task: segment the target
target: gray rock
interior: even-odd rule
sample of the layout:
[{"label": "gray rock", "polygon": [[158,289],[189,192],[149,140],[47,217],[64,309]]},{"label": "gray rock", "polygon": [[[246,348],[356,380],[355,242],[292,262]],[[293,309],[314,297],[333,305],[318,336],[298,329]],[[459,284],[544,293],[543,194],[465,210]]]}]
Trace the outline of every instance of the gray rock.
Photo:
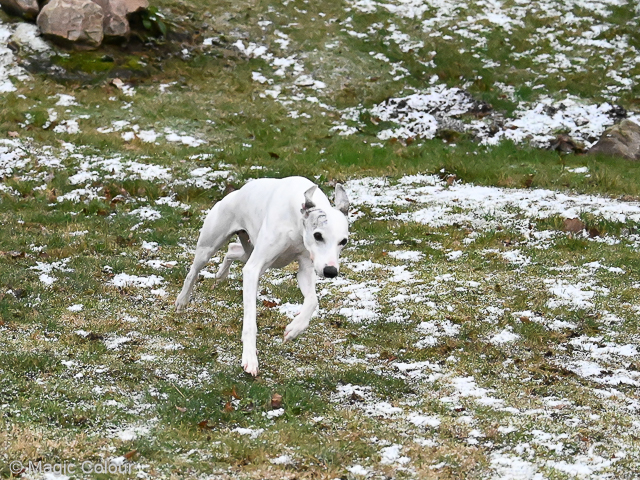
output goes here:
[{"label": "gray rock", "polygon": [[103,22],[104,16],[102,8],[90,0],[50,0],[52,1],[43,7],[37,19],[37,23],[43,36],[47,37],[64,45],[87,49],[96,48],[100,45],[103,39]]},{"label": "gray rock", "polygon": [[563,134],[558,134],[554,140],[550,142],[548,149],[558,151],[562,153],[583,153],[585,147],[574,140],[570,136]]},{"label": "gray rock", "polygon": [[103,9],[104,16],[103,23],[103,31],[105,37],[111,39],[128,38],[131,32],[127,16],[139,10],[148,8],[148,0],[92,0]]},{"label": "gray rock", "polygon": [[631,160],[640,160],[640,126],[634,122],[628,120],[624,120],[620,123],[612,126],[605,130],[598,142],[589,150],[588,154],[601,154],[625,158]]},{"label": "gray rock", "polygon": [[39,10],[39,6],[37,0],[0,0],[0,7],[1,7],[11,13],[17,14],[25,18],[30,19],[35,18],[38,14]]}]

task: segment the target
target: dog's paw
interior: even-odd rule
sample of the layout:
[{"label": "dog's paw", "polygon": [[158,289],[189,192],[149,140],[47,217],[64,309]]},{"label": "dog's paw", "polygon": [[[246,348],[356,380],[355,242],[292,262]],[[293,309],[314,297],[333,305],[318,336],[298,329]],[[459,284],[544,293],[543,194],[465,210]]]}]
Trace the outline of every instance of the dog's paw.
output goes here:
[{"label": "dog's paw", "polygon": [[228,267],[222,266],[218,271],[215,276],[216,281],[223,281],[227,279],[228,278],[229,270],[230,270]]},{"label": "dog's paw", "polygon": [[300,335],[308,326],[308,322],[305,323],[294,320],[286,327],[284,335],[284,342],[290,341],[294,339]]},{"label": "dog's paw", "polygon": [[255,352],[251,353],[243,353],[242,360],[242,366],[245,372],[252,375],[254,377],[258,375],[259,368],[257,356]]},{"label": "dog's paw", "polygon": [[179,298],[174,302],[174,303],[177,312],[183,312],[186,308],[188,304],[188,301],[185,301]]}]

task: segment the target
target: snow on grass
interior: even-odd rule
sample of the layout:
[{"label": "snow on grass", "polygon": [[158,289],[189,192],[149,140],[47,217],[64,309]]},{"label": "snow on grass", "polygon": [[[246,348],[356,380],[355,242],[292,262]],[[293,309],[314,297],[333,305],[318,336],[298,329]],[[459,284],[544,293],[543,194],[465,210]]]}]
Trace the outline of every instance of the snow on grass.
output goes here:
[{"label": "snow on grass", "polygon": [[491,337],[490,342],[496,345],[502,345],[513,342],[520,338],[519,334],[514,333],[511,328],[506,328],[500,332],[495,335]]},{"label": "snow on grass", "polygon": [[39,36],[37,26],[25,23],[21,23],[14,25],[10,25],[4,24],[0,19],[0,94],[13,92],[17,89],[11,79],[12,77],[22,81],[26,80],[28,76],[25,70],[18,66],[18,62],[11,49],[8,45],[12,41],[34,52],[45,52],[49,50],[48,46]]},{"label": "snow on grass", "polygon": [[437,428],[441,424],[441,420],[436,416],[425,415],[421,415],[416,413],[412,413],[406,417],[409,422],[419,427],[428,426],[433,428]]},{"label": "snow on grass", "polygon": [[379,315],[379,305],[376,293],[380,291],[379,287],[374,286],[373,282],[363,282],[361,283],[349,284],[340,288],[346,295],[346,301],[342,304],[347,305],[339,309],[339,314],[345,317],[354,323],[360,323],[375,320]]},{"label": "snow on grass", "polygon": [[[345,275],[334,281],[318,281],[322,309],[304,337],[290,345],[271,340],[299,310],[300,295],[291,276],[268,275],[260,290],[279,307],[260,313],[262,376],[255,382],[240,375],[239,279],[197,293],[207,298],[185,316],[176,317],[169,303],[180,286],[176,276],[112,275],[112,271],[183,268],[199,228],[183,217],[178,240],[167,225],[149,224],[146,240],[134,233],[133,246],[121,246],[111,238],[118,234],[109,223],[107,251],[114,250],[113,270],[76,251],[78,264],[98,272],[93,286],[59,285],[67,263],[38,262],[33,269],[50,288],[24,292],[8,284],[3,293],[9,315],[24,304],[35,312],[43,302],[53,313],[52,328],[29,331],[28,346],[35,351],[47,341],[46,353],[64,366],[62,379],[81,390],[87,383],[100,408],[161,417],[160,426],[173,421],[183,449],[195,444],[203,462],[214,449],[216,462],[240,465],[251,440],[265,441],[259,456],[274,473],[295,461],[285,441],[313,425],[332,441],[354,444],[332,468],[360,476],[412,468],[451,469],[445,475],[469,477],[464,465],[476,464],[474,474],[495,473],[495,478],[545,478],[540,471],[582,476],[616,475],[616,464],[637,453],[631,436],[637,409],[633,388],[638,386],[636,338],[631,326],[639,302],[623,284],[636,273],[611,253],[638,247],[624,231],[595,239],[537,228],[532,221],[593,215],[599,222],[638,223],[640,206],[633,202],[539,189],[507,189],[444,181],[435,175],[410,175],[396,180],[380,177],[351,180],[347,185],[353,206],[361,209],[352,226],[355,239],[344,252]],[[365,56],[385,64],[380,75],[391,75],[397,87],[379,81],[387,93],[366,98],[391,98],[384,103],[343,109],[341,123],[329,125],[338,137],[359,133],[368,115],[384,123],[376,133],[387,138],[431,137],[440,129],[466,128],[486,144],[507,139],[545,145],[559,129],[589,144],[618,113],[614,107],[560,95],[520,103],[496,132],[487,130],[494,118],[463,117],[483,107],[467,94],[471,86],[445,87],[436,76],[407,68],[406,55],[413,55],[431,70],[440,52],[427,51],[430,37],[462,36],[481,48],[487,32],[500,27],[516,34],[536,5],[493,2],[471,11],[469,5],[452,2],[372,1],[350,2],[352,10],[337,23],[345,35],[331,40],[321,54],[346,46],[346,35],[367,45]],[[107,222],[168,219],[167,208],[202,214],[198,190],[223,189],[236,179],[233,166],[217,164],[213,153],[195,158],[186,154],[168,168],[138,154],[164,140],[174,149],[201,147],[205,139],[175,126],[156,124],[151,129],[133,115],[102,128],[135,152],[135,160],[116,154],[96,154],[71,143],[46,150],[28,141],[0,140],[0,173],[4,178],[23,177],[42,190],[61,189],[48,175],[64,174],[65,185],[49,208],[71,208],[62,201],[107,200],[105,186],[128,182],[134,189],[115,198],[123,203],[106,217]],[[272,20],[259,22],[265,37],[246,35],[234,47],[253,62],[248,75],[261,102],[275,97],[284,118],[304,122],[324,113],[335,112],[332,79],[300,45],[296,25],[271,27],[284,4],[271,7]],[[104,434],[104,417],[119,426],[110,433],[117,446],[145,435],[116,415],[92,416],[88,401],[62,397],[67,420],[80,430],[89,416],[92,434]],[[528,36],[534,50],[542,42],[556,42],[553,28],[575,23],[584,48],[626,47],[623,39],[607,38],[601,22],[591,25],[548,10],[553,23]],[[72,228],[83,234],[62,247],[48,231],[26,243],[27,259],[43,244],[52,256],[79,243],[93,253],[106,251],[95,243],[94,216],[65,213],[64,239]],[[268,390],[283,391],[282,377],[321,403],[326,412],[309,411],[294,389],[285,408],[263,411]],[[58,134],[71,134],[85,124],[44,108]],[[19,323],[9,319],[2,326],[7,351],[18,351]],[[35,388],[52,391],[51,374],[38,367],[28,372]],[[231,141],[246,154],[262,151],[261,139],[244,135]],[[431,86],[420,91],[403,89],[404,75],[424,75]],[[227,150],[223,158],[254,175],[259,157],[237,159]],[[103,284],[147,289],[133,292],[107,288],[82,305],[77,294],[96,290]],[[311,443],[295,460],[308,470],[318,467],[311,459],[322,457]],[[48,98],[58,108],[84,108],[72,93]],[[557,54],[531,53],[546,73],[562,60]],[[380,24],[360,30],[364,12],[381,12]],[[608,13],[611,2],[579,3],[587,12]],[[235,410],[219,414],[234,387],[243,398],[231,401]],[[368,227],[375,220],[390,221],[383,236]],[[519,92],[503,80],[494,87],[510,93],[517,104]],[[106,348],[94,361],[91,344],[100,338]],[[212,411],[216,418],[215,428],[197,428]],[[479,61],[497,70],[500,62],[485,55]],[[560,248],[564,240],[578,244],[578,253]],[[239,448],[218,449],[230,436]],[[7,186],[1,189],[21,202],[21,194]],[[6,416],[12,426],[28,412]],[[140,102],[145,86],[141,84],[131,102]],[[397,223],[421,233],[400,234]],[[157,442],[163,458],[176,454]],[[618,83],[619,65],[606,82]],[[371,51],[377,47],[393,49],[394,55]],[[69,321],[76,336],[63,337]],[[522,52],[504,48],[510,59]],[[590,174],[583,166],[568,173]],[[571,69],[580,63],[567,53]],[[72,292],[62,299],[57,287]],[[216,390],[223,376],[226,391]],[[8,391],[12,403],[23,401]],[[315,384],[307,375],[325,378]]]},{"label": "snow on grass", "polygon": [[44,262],[36,262],[36,266],[30,267],[30,269],[35,271],[40,272],[39,280],[46,286],[50,286],[58,279],[50,274],[57,272],[73,272],[74,270],[66,266],[71,259],[67,258],[60,261],[48,263]]},{"label": "snow on grass", "polygon": [[[349,181],[346,186],[352,205],[369,206],[378,218],[391,218],[428,224],[437,227],[460,223],[467,223],[478,229],[487,230],[513,221],[516,227],[519,219],[544,219],[555,215],[565,218],[577,218],[586,212],[612,222],[640,222],[640,203],[630,202],[590,195],[573,195],[545,189],[512,189],[480,186],[460,183],[451,185],[435,177],[406,177],[405,181],[400,180],[396,185],[389,185],[379,179],[366,178]],[[406,207],[412,203],[427,208],[414,208],[407,213],[392,214],[389,207]],[[529,221],[522,225],[523,233],[529,236]],[[413,199],[408,203],[407,198]]]},{"label": "snow on grass", "polygon": [[144,288],[150,288],[164,283],[165,279],[157,275],[143,276],[132,275],[124,273],[121,273],[114,276],[114,277],[109,283],[117,287],[128,287],[130,286]]},{"label": "snow on grass", "polygon": [[521,104],[515,114],[515,119],[507,121],[503,129],[492,136],[483,138],[483,144],[496,144],[505,138],[519,144],[526,140],[535,146],[542,147],[548,146],[556,137],[558,131],[566,132],[573,140],[583,143],[588,149],[597,141],[606,128],[614,123],[619,117],[620,109],[606,103],[599,105],[591,105],[574,98],[568,98],[560,102],[545,99],[535,104]]},{"label": "snow on grass", "polygon": [[194,148],[208,143],[207,140],[191,135],[184,131],[178,132],[169,127],[165,127],[163,133],[158,132],[152,128],[143,129],[137,124],[132,124],[127,120],[113,120],[110,127],[106,126],[97,128],[97,132],[104,134],[109,134],[115,132],[119,132],[122,139],[129,142],[137,138],[144,143],[157,143],[157,140],[164,138],[166,142],[177,143]]},{"label": "snow on grass", "polygon": [[416,262],[422,259],[425,255],[421,252],[417,251],[397,250],[399,251],[392,251],[388,252],[389,256],[398,260],[408,261],[412,262]]},{"label": "snow on grass", "polygon": [[231,431],[237,433],[244,436],[244,435],[248,436],[253,439],[254,439],[261,435],[264,431],[264,429],[255,429],[238,427],[234,429]]},{"label": "snow on grass", "polygon": [[383,418],[390,418],[403,412],[402,408],[393,406],[388,402],[379,400],[372,391],[371,387],[347,384],[345,385],[338,385],[336,392],[332,396],[332,401],[336,403],[341,403],[348,402],[362,411],[369,416]]},{"label": "snow on grass", "polygon": [[132,441],[145,436],[149,435],[151,426],[147,425],[133,425],[128,427],[114,431],[112,435],[120,440],[125,442]]},{"label": "snow on grass", "polygon": [[354,475],[361,476],[365,476],[369,474],[369,470],[365,468],[361,465],[360,464],[356,464],[346,468],[348,471]]},{"label": "snow on grass", "polygon": [[290,455],[286,454],[284,454],[280,456],[269,460],[272,464],[279,465],[284,465],[293,464],[293,459]]},{"label": "snow on grass", "polygon": [[513,251],[501,252],[500,254],[504,259],[511,263],[522,267],[531,264],[531,258],[527,256],[522,254],[519,250],[511,250]]},{"label": "snow on grass", "polygon": [[[517,106],[510,119],[471,98],[464,88],[473,86],[474,78],[467,78],[463,85],[453,88],[439,82],[437,75],[433,75],[428,89],[390,98],[370,108],[362,106],[355,110],[371,115],[374,124],[385,122],[376,135],[381,139],[431,139],[441,130],[469,131],[485,145],[494,145],[505,140],[521,143],[526,141],[535,146],[547,148],[560,132],[566,134],[589,149],[605,129],[625,115],[625,111],[612,103],[632,88],[632,69],[637,52],[629,35],[621,32],[611,42],[598,37],[614,27],[606,18],[622,3],[617,1],[603,2],[596,9],[593,2],[581,3],[534,2],[529,4],[501,2],[410,2],[400,0],[389,2],[361,1],[350,2],[355,11],[367,15],[385,11],[392,14],[383,34],[385,44],[396,43],[402,52],[414,52],[428,71],[448,63],[437,50],[426,51],[431,40],[441,37],[458,47],[456,53],[480,60],[483,67],[494,70],[492,89],[499,89]],[[601,78],[606,71],[602,94],[610,102],[596,102],[567,93],[568,88],[553,95],[542,94],[534,101],[519,99],[511,75],[507,69],[525,68],[535,74],[524,85],[532,91],[547,92],[545,81],[560,77],[561,82],[588,73]],[[487,45],[497,29],[528,35],[527,50],[517,41],[510,45],[509,35],[505,36],[507,61],[497,61]],[[341,135],[355,134],[362,125],[353,116],[352,107],[343,113],[343,122],[336,126]],[[379,28],[354,31],[350,23],[344,30],[354,36],[372,41]],[[532,33],[529,20],[555,18],[553,26],[539,27]],[[371,51],[370,55],[391,67],[389,60],[382,52]],[[393,65],[392,75],[404,66],[399,62]],[[416,21],[421,22],[421,32],[416,32]],[[483,74],[477,74],[475,81],[483,81]],[[604,18],[593,18],[595,12]],[[567,21],[558,21],[556,17],[562,17]],[[460,114],[470,114],[465,120]],[[574,48],[580,44],[580,53]]]},{"label": "snow on grass", "polygon": [[161,219],[162,215],[159,211],[150,207],[144,206],[131,211],[130,215],[138,216],[142,220],[147,220],[151,221]]},{"label": "snow on grass", "polygon": [[[543,426],[557,410],[581,416],[591,412],[576,409],[572,393],[556,395],[562,402],[527,394],[514,403],[510,383],[521,381],[529,388],[537,388],[527,376],[528,362],[511,371],[515,351],[529,362],[525,348],[526,335],[516,330],[527,323],[539,324],[564,334],[573,326],[563,317],[574,308],[577,292],[566,293],[567,285],[592,294],[581,299],[595,306],[608,299],[615,286],[604,286],[603,278],[628,275],[605,258],[596,261],[586,257],[549,269],[560,277],[549,279],[535,270],[547,266],[544,256],[531,263],[525,243],[510,251],[461,243],[454,252],[464,252],[464,261],[445,262],[448,246],[437,248],[440,261],[426,252],[427,242],[414,243],[413,250],[389,250],[412,240],[376,244],[376,233],[371,234],[371,242],[359,242],[360,225],[357,219],[353,227],[355,239],[344,253],[345,276],[332,281],[320,281],[322,303],[335,296],[335,305],[321,312],[301,342],[312,340],[310,346],[288,343],[289,353],[270,358],[268,352],[281,348],[278,342],[264,342],[265,375],[259,380],[273,386],[269,373],[278,369],[281,362],[294,373],[311,369],[296,358],[303,350],[336,365],[336,377],[343,378],[343,368],[352,368],[351,375],[367,372],[372,376],[322,390],[329,412],[340,411],[354,420],[360,415],[388,433],[389,441],[375,443],[370,457],[350,458],[348,464],[369,472],[385,468],[413,468],[425,452],[415,452],[412,443],[431,447],[449,441],[450,429],[456,429],[456,445],[472,446],[487,455],[495,478],[536,478],[541,469],[577,468],[589,464],[571,450],[566,434],[571,428],[559,421],[555,433]],[[562,346],[545,337],[545,347],[558,352],[548,362],[566,373],[570,388],[584,388],[587,394],[626,406],[629,400],[604,389],[636,387],[640,378],[626,366],[638,358],[637,348],[627,336],[613,340],[607,331],[598,336],[581,334],[562,340]],[[145,321],[121,323],[138,331],[107,333],[103,340],[107,353],[132,355],[134,365],[147,365],[177,388],[196,385],[222,365],[238,365],[238,353],[215,336],[217,356],[204,371],[200,364],[181,371],[181,362],[190,355],[200,335],[177,341],[175,337],[160,339],[143,332]],[[444,202],[438,196],[456,189],[464,200],[464,184],[444,185],[436,176],[405,176],[396,183],[376,178],[354,183],[355,205],[365,197],[378,216],[387,218],[430,207],[426,202]],[[187,247],[143,240],[132,249],[135,265],[156,269],[182,264]],[[285,408],[258,412],[258,421],[248,413],[245,422],[227,427],[239,439],[273,438],[285,416]],[[261,295],[280,305],[268,313],[280,323],[267,326],[279,334],[285,316],[291,318],[301,306],[279,292],[281,288],[295,288],[290,274],[269,274],[262,287],[274,290]],[[556,313],[509,309],[510,289],[534,285],[537,278],[540,291],[555,301],[572,303],[558,304]],[[143,294],[161,285],[172,295],[178,287],[172,278],[118,274],[108,283],[112,286],[148,288],[136,301],[153,303]],[[540,208],[534,200],[523,201],[525,213],[504,202],[503,211],[499,195],[495,193],[491,222],[504,228]],[[511,442],[515,429],[490,436],[495,414],[503,415],[506,423],[531,422],[521,443]],[[479,373],[466,354],[474,348],[488,352],[494,374]],[[503,260],[512,262],[532,275],[503,286],[503,295],[492,294],[499,275],[521,275]],[[234,324],[217,302],[206,301],[200,307],[212,311],[217,325]],[[484,263],[492,254],[500,261],[476,274],[464,264],[480,257]],[[477,218],[473,208],[489,208],[489,202],[461,201],[458,213]],[[399,394],[395,389],[376,385],[390,379],[404,381],[414,394]],[[83,365],[69,364],[69,375],[78,381],[91,375]],[[293,462],[291,457],[268,450],[273,468]],[[602,317],[601,326],[616,326],[622,323],[617,310]],[[227,286],[216,286],[213,295],[236,294],[238,285],[232,280]],[[339,327],[328,326],[327,315],[345,316],[350,321]],[[369,330],[385,328],[396,317],[399,332],[372,334]],[[456,230],[446,227],[429,245],[445,241]],[[90,326],[83,326],[76,337],[91,342]],[[497,189],[503,195],[524,195],[525,191]],[[528,240],[538,242],[526,221]],[[571,383],[575,377],[586,383],[576,387]],[[329,345],[326,354],[314,345]],[[600,248],[600,244],[585,242],[589,248]],[[575,202],[576,196],[568,195],[566,202]],[[479,292],[477,304],[469,298]],[[445,355],[434,351],[446,346]],[[143,306],[140,318],[148,318]],[[152,257],[161,251],[163,260]],[[384,252],[392,259],[386,264]],[[374,185],[369,191],[363,185]],[[409,227],[418,223],[407,221]]]},{"label": "snow on grass", "polygon": [[429,88],[425,93],[414,94],[403,98],[392,98],[370,109],[369,113],[384,122],[391,122],[401,125],[394,129],[383,130],[377,134],[379,139],[386,140],[393,138],[407,139],[416,137],[429,139],[434,137],[438,128],[438,117],[454,117],[471,110],[473,102],[469,95],[457,88],[449,89],[441,85]]},{"label": "snow on grass", "polygon": [[423,348],[436,345],[443,337],[452,337],[458,335],[460,331],[460,325],[453,324],[450,320],[445,319],[438,321],[428,321],[420,323],[417,328],[421,335],[425,334],[427,335],[416,343],[416,347]]},{"label": "snow on grass", "polygon": [[[345,262],[344,264],[348,266],[351,270],[358,273],[372,270],[383,267],[378,263],[373,262],[369,260],[358,262]],[[399,258],[392,255],[396,252],[389,252],[389,255],[395,258]]]},{"label": "snow on grass", "polygon": [[75,172],[69,178],[70,183],[74,185],[87,184],[84,188],[59,196],[58,201],[70,200],[78,203],[83,196],[89,200],[102,197],[96,191],[92,190],[88,184],[98,179],[119,181],[130,180],[161,181],[168,181],[173,179],[169,168],[158,165],[142,163],[134,160],[127,160],[118,155],[108,158],[93,156],[84,159],[80,164]]},{"label": "snow on grass", "polygon": [[381,460],[380,460],[382,464],[390,465],[393,464],[406,464],[410,462],[410,458],[405,456],[401,456],[402,445],[395,444],[388,447],[382,448],[380,452]]},{"label": "snow on grass", "polygon": [[600,287],[587,283],[581,282],[573,284],[561,279],[544,280],[549,285],[548,290],[554,297],[548,301],[549,308],[557,308],[561,306],[568,306],[575,309],[577,308],[586,309],[594,306],[593,300],[597,294],[606,295],[610,292],[606,287]]},{"label": "snow on grass", "polygon": [[56,106],[77,106],[78,104],[74,96],[73,95],[63,94],[58,94],[57,97],[58,97],[58,101],[56,102]]},{"label": "snow on grass", "polygon": [[530,462],[522,459],[515,455],[496,452],[491,455],[491,469],[495,471],[494,480],[544,480],[545,476],[538,472],[538,468]]},{"label": "snow on grass", "polygon": [[469,397],[473,398],[475,402],[481,405],[498,408],[504,406],[504,401],[500,399],[488,395],[493,390],[480,387],[476,384],[475,378],[472,375],[467,377],[453,377],[449,379],[449,383],[454,389],[453,394],[447,397],[440,398],[442,402],[453,404],[457,404],[461,398]]}]

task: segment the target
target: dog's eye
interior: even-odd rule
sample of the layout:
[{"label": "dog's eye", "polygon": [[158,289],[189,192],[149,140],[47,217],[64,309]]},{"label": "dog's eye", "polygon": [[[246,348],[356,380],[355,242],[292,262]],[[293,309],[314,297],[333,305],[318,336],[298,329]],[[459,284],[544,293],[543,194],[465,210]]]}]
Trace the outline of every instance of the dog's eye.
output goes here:
[{"label": "dog's eye", "polygon": [[317,232],[313,234],[315,235],[314,236],[315,240],[319,242],[323,241],[323,237],[321,233]]},{"label": "dog's eye", "polygon": [[340,242],[339,241],[339,245],[344,246],[347,244],[348,240],[346,238],[344,239]]}]

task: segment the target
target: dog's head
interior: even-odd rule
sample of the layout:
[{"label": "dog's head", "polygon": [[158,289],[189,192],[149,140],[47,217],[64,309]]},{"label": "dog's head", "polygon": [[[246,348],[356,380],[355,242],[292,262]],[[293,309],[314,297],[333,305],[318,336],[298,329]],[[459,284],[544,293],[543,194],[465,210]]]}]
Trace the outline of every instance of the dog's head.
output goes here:
[{"label": "dog's head", "polygon": [[304,230],[303,235],[304,244],[309,252],[316,272],[319,276],[331,278],[336,277],[339,272],[339,256],[348,239],[348,222],[347,218],[349,203],[346,193],[341,185],[337,184],[335,190],[335,208],[330,208],[326,210],[317,207],[312,198],[317,188],[315,185],[305,192],[305,201],[302,208]]}]

